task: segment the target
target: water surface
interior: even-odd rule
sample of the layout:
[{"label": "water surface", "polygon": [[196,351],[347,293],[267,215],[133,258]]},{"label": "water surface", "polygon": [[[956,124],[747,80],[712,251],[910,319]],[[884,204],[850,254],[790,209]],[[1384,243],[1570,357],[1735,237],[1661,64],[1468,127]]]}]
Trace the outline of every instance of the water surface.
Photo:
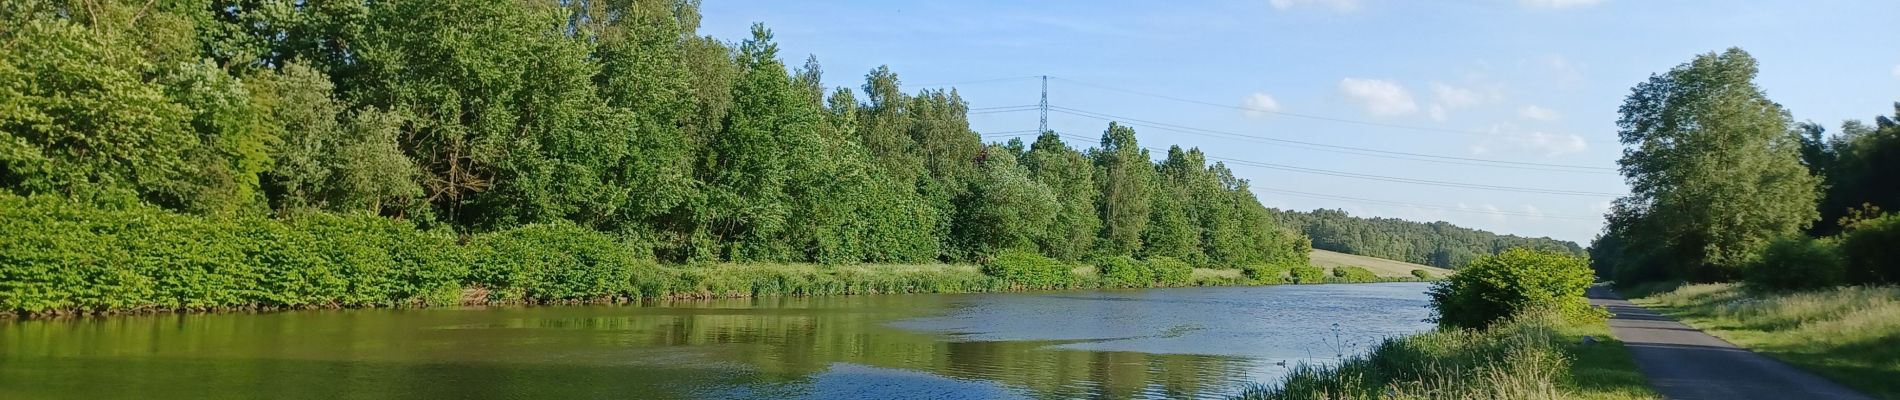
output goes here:
[{"label": "water surface", "polygon": [[568,398],[575,399],[753,398],[764,399],[898,398],[1218,398],[1276,378],[1301,361],[1324,362],[1362,351],[1377,339],[1429,330],[1425,283],[1239,287],[998,294],[900,295],[661,302],[636,306],[566,306],[448,309],[308,311],[262,314],[176,315],[0,322],[0,399],[201,399]]}]

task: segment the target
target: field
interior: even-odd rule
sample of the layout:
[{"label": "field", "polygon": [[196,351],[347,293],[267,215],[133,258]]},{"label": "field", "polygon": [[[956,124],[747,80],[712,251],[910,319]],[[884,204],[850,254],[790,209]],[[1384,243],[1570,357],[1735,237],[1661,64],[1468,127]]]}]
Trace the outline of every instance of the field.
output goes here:
[{"label": "field", "polygon": [[1391,260],[1347,254],[1318,249],[1314,249],[1310,254],[1312,265],[1328,269],[1339,266],[1357,266],[1365,268],[1382,277],[1411,277],[1411,271],[1415,269],[1424,269],[1436,277],[1442,277],[1452,272],[1452,270],[1423,265]]}]

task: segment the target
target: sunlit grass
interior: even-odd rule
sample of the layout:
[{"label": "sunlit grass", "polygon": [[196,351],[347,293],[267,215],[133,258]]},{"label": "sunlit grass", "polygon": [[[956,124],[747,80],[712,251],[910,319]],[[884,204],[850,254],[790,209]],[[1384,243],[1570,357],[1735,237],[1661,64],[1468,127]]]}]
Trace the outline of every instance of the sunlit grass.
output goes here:
[{"label": "sunlit grass", "polygon": [[1776,294],[1751,292],[1736,284],[1696,284],[1651,294],[1633,300],[1738,345],[1771,355],[1874,395],[1886,398],[1900,398],[1900,356],[1900,287],[1844,287],[1818,291]]},{"label": "sunlit grass", "polygon": [[[1653,399],[1659,397],[1647,387],[1621,343],[1609,338],[1607,326],[1603,320],[1565,321],[1554,313],[1534,312],[1484,330],[1442,330],[1383,342],[1366,355],[1349,359],[1334,367],[1299,366],[1279,384],[1250,389],[1237,398],[1241,399]],[[1582,337],[1593,336],[1595,343],[1583,344]]]}]

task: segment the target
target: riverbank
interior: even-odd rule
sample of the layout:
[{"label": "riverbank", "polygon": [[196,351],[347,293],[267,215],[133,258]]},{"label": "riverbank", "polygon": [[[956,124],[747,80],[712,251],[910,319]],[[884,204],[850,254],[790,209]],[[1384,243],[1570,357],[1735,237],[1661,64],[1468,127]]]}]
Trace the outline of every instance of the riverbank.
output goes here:
[{"label": "riverbank", "polygon": [[[979,266],[964,264],[869,264],[851,265],[722,263],[669,266],[643,263],[590,271],[571,268],[550,272],[560,266],[508,270],[515,276],[485,279],[482,274],[495,275],[505,273],[480,264],[468,279],[471,284],[413,298],[386,302],[350,303],[335,302],[288,305],[277,303],[226,303],[214,306],[183,306],[208,302],[206,298],[147,298],[142,306],[103,307],[82,288],[65,293],[51,292],[23,293],[21,282],[0,282],[0,300],[13,308],[32,300],[68,307],[14,308],[5,316],[19,318],[183,312],[271,311],[275,310],[528,304],[590,304],[631,302],[645,300],[826,296],[888,294],[1012,292],[1038,290],[1079,290],[1136,287],[1100,276],[1095,266],[1074,266],[1071,277],[1062,285],[1029,287],[984,274]],[[1187,281],[1179,284],[1153,284],[1145,287],[1226,286],[1296,284],[1285,278],[1258,281],[1243,274],[1241,270],[1194,268]],[[184,292],[163,282],[181,281],[159,277],[136,277],[153,286],[121,297],[140,294]],[[189,280],[196,282],[235,282],[239,277],[200,274]],[[270,282],[269,276],[246,276],[270,287],[284,287],[287,282]],[[625,281],[576,280],[567,278],[591,274]],[[1362,283],[1329,276],[1327,280],[1313,281],[1307,284]],[[1374,282],[1401,282],[1418,280],[1387,276]],[[345,278],[343,288],[362,287]],[[491,285],[487,282],[514,282],[508,286]],[[69,305],[92,304],[90,308]],[[536,278],[529,274],[551,275]],[[248,291],[260,296],[268,293]],[[206,294],[221,292],[207,289]]]},{"label": "riverbank", "polygon": [[1624,290],[1632,301],[1739,346],[1763,353],[1877,397],[1900,398],[1900,383],[1892,378],[1900,375],[1900,287],[1845,287],[1806,292],[1776,293],[1752,292],[1737,284],[1658,284]]},{"label": "riverbank", "polygon": [[468,236],[372,215],[319,213],[281,218],[206,218],[135,206],[118,208],[82,206],[54,198],[0,196],[0,315],[22,317],[169,312],[261,311],[298,309],[449,306],[475,304],[615,303],[645,299],[971,292],[1260,284],[1394,281],[1413,279],[1355,275],[1345,268],[1324,277],[1317,268],[1198,269],[1169,258],[1096,257],[1085,263],[1061,262],[1032,254],[1030,261],[1050,268],[1032,281],[966,264],[863,264],[841,265],[748,263],[664,264],[655,261],[646,245],[568,223],[531,224]]},{"label": "riverbank", "polygon": [[1604,319],[1569,320],[1554,312],[1523,313],[1511,320],[1482,329],[1443,329],[1412,336],[1385,340],[1363,356],[1346,359],[1335,366],[1301,366],[1279,384],[1252,388],[1235,399],[1372,399],[1377,398],[1432,399],[1508,398],[1513,399],[1652,399],[1659,398],[1645,383],[1622,344],[1612,338]]}]

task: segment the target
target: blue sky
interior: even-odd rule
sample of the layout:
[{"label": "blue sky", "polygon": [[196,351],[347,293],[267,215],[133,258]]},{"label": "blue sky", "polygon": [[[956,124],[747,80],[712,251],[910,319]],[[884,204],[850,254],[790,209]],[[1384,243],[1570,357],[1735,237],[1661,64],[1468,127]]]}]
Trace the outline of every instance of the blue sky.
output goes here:
[{"label": "blue sky", "polygon": [[[1197,146],[1213,157],[1381,177],[1581,192],[1576,195],[1437,186],[1353,178],[1229,163],[1238,175],[1250,179],[1266,206],[1291,209],[1342,208],[1356,215],[1443,221],[1505,233],[1587,242],[1601,228],[1600,212],[1626,187],[1612,169],[1621,149],[1615,138],[1616,109],[1634,84],[1702,53],[1740,46],[1762,62],[1758,84],[1798,120],[1812,120],[1834,128],[1844,119],[1872,119],[1900,99],[1900,48],[1894,45],[1900,1],[1698,1],[1548,0],[1392,1],[1370,0],[1252,0],[1184,2],[1054,1],[1035,2],[773,1],[706,0],[701,33],[730,40],[743,39],[751,22],[767,23],[791,66],[815,54],[824,68],[826,85],[858,88],[866,71],[887,64],[900,75],[907,91],[952,82],[973,108],[1036,104],[1039,81],[1027,76],[1050,75],[1050,104],[1068,111],[1050,113],[1050,129],[1093,140],[1108,124],[1100,115],[1132,121],[1145,147]],[[1036,111],[972,114],[972,129],[987,133],[1035,130]],[[1412,156],[1295,146],[1256,137],[1424,155],[1431,163]]]}]

